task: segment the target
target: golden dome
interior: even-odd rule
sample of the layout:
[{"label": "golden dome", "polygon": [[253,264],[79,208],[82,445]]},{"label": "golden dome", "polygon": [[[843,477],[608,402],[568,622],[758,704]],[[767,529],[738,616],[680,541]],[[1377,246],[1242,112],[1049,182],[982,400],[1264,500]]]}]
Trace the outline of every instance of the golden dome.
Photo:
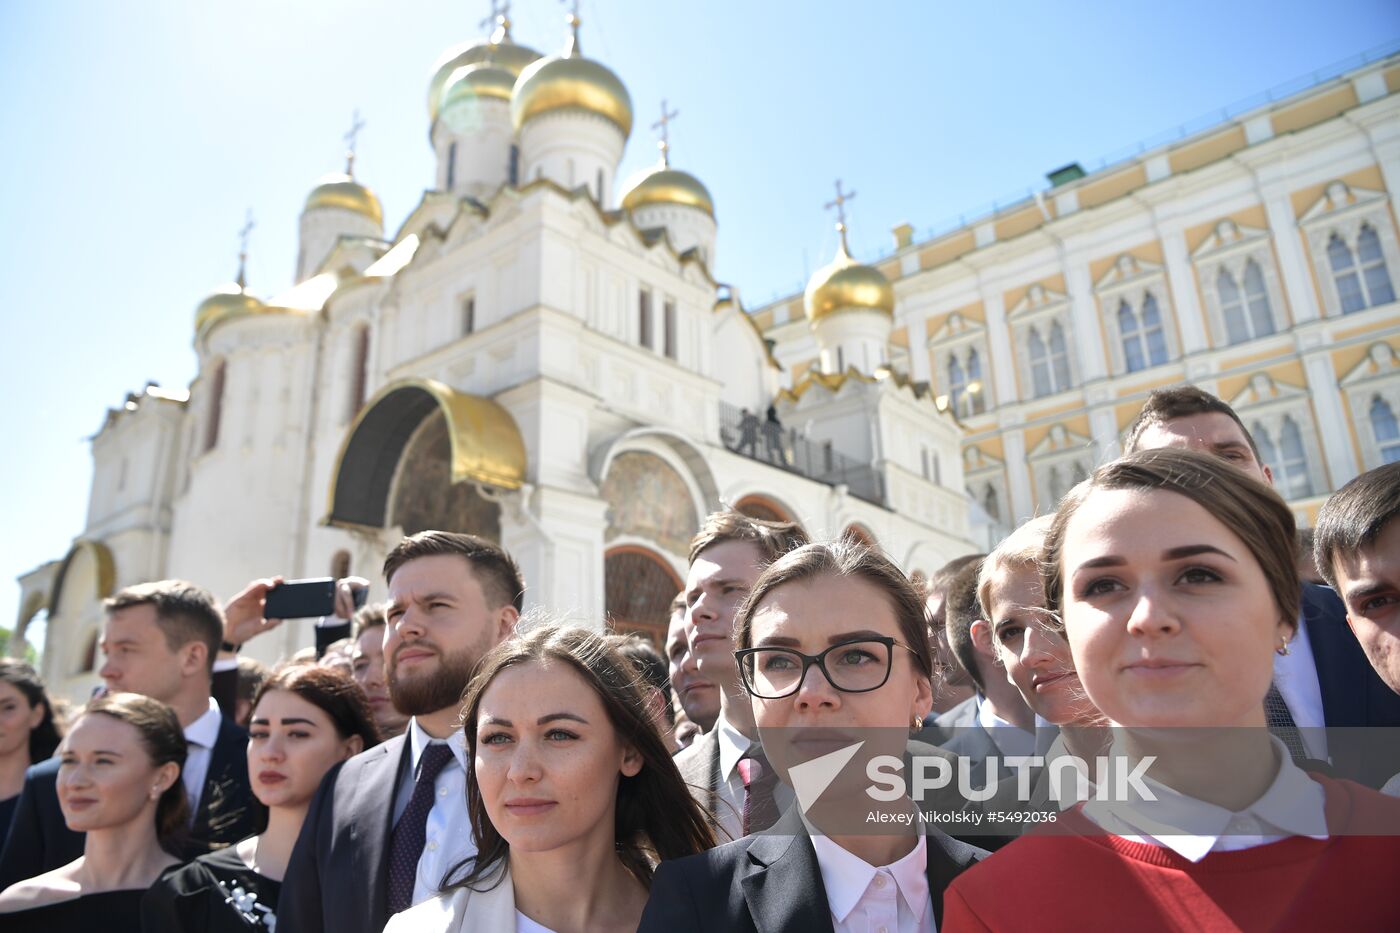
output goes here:
[{"label": "golden dome", "polygon": [[530,119],[544,113],[568,109],[579,109],[594,113],[614,123],[626,138],[630,133],[633,117],[630,95],[616,75],[605,66],[593,60],[567,54],[539,60],[525,69],[516,82],[512,99],[512,120],[517,131]]},{"label": "golden dome", "polygon": [[216,322],[233,317],[261,313],[268,310],[266,305],[259,299],[247,292],[246,288],[237,282],[230,282],[220,287],[197,306],[195,318],[195,329],[197,335],[202,333]]},{"label": "golden dome", "polygon": [[895,297],[893,289],[886,277],[878,269],[856,262],[848,253],[843,241],[834,262],[816,272],[807,285],[804,297],[804,306],[808,320],[814,323],[835,312],[848,309],[863,310],[876,310],[893,316]]},{"label": "golden dome", "polygon": [[510,73],[513,80],[529,65],[543,56],[538,51],[516,44],[510,40],[507,23],[497,29],[491,38],[456,45],[446,50],[435,64],[428,92],[428,106],[431,119],[436,119],[442,102],[443,91],[454,71],[466,65],[487,62]]},{"label": "golden dome", "polygon": [[384,224],[381,204],[373,192],[361,185],[349,174],[332,174],[322,178],[308,196],[304,209],[335,208],[356,212],[370,219],[380,228]]},{"label": "golden dome", "polygon": [[697,208],[714,217],[714,205],[710,193],[698,179],[689,173],[671,168],[663,163],[636,173],[626,184],[621,203],[623,208],[630,211],[646,205],[656,204],[679,205]]},{"label": "golden dome", "polygon": [[453,71],[443,86],[440,111],[461,100],[472,100],[480,98],[496,98],[509,103],[516,78],[515,74],[493,63],[483,62],[461,66]]}]

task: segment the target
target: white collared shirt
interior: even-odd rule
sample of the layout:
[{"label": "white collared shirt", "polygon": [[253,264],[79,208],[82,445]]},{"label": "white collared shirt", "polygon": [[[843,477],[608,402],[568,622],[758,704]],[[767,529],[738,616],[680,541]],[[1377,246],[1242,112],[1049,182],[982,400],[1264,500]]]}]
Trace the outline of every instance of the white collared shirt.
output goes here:
[{"label": "white collared shirt", "polygon": [[1319,761],[1329,761],[1325,729],[1326,724],[1320,684],[1304,618],[1300,613],[1295,637],[1290,641],[1288,655],[1274,655],[1274,682],[1295,723],[1301,729],[1300,736],[1308,756]]},{"label": "white collared shirt", "polygon": [[751,740],[729,723],[721,711],[715,725],[715,730],[719,748],[719,785],[715,790],[719,799],[716,805],[716,817],[721,829],[729,834],[729,839],[737,840],[742,837],[742,816],[745,799],[745,789],[737,764],[752,744]]},{"label": "white collared shirt", "polygon": [[182,780],[186,790],[189,804],[189,818],[192,822],[198,808],[211,762],[213,748],[217,741],[222,717],[218,703],[210,697],[207,711],[183,730],[187,743],[187,756],[182,772]]},{"label": "white collared shirt", "polygon": [[[476,852],[465,792],[468,763],[466,754],[464,733],[460,728],[445,740],[459,766],[445,766],[435,780],[436,798],[426,820],[424,848],[419,860],[412,900],[415,904],[437,895],[446,873]],[[408,730],[411,758],[411,772],[400,786],[394,802],[394,821],[396,825],[411,800],[424,750],[430,743],[443,743],[425,732],[415,718],[411,719]]]},{"label": "white collared shirt", "polygon": [[820,869],[835,933],[933,933],[936,929],[927,878],[927,839],[920,834],[913,850],[891,865],[875,867],[839,846],[826,836],[814,834],[811,839]]},{"label": "white collared shirt", "polygon": [[991,703],[979,693],[976,697],[978,723],[987,731],[1003,758],[1010,756],[1029,756],[1034,754],[1036,738],[1034,733],[1028,732],[999,717],[995,712]]},{"label": "white collared shirt", "polygon": [[[1084,815],[1105,830],[1130,841],[1165,847],[1195,863],[1213,851],[1236,851],[1276,842],[1291,836],[1305,836],[1318,840],[1328,839],[1324,789],[1296,765],[1281,740],[1271,736],[1279,771],[1270,786],[1260,798],[1238,813],[1180,793],[1145,776],[1142,780],[1158,800],[1121,803],[1094,800],[1085,804]],[[1116,742],[1108,754],[1116,760],[1127,760],[1125,750]]]}]

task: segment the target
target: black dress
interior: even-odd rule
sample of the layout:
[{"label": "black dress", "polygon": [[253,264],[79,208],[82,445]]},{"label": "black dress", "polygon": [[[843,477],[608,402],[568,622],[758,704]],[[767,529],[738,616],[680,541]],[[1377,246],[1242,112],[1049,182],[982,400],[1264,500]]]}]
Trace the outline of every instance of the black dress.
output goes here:
[{"label": "black dress", "polygon": [[142,929],[140,916],[142,899],[148,892],[142,888],[95,893],[64,901],[12,913],[0,914],[0,928],[7,933],[88,933],[95,930],[104,933],[141,933]]},{"label": "black dress", "polygon": [[0,848],[4,847],[2,842],[6,839],[19,799],[19,794],[12,797],[0,800]]},{"label": "black dress", "polygon": [[167,875],[149,889],[140,905],[141,930],[145,933],[247,933],[251,931],[274,931],[275,912],[282,883],[252,871],[231,846],[200,857]]}]

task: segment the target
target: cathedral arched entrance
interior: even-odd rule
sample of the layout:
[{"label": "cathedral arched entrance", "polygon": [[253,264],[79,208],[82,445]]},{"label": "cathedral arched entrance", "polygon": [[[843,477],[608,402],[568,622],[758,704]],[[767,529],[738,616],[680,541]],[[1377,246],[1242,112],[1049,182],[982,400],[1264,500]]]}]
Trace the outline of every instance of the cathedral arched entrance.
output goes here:
[{"label": "cathedral arched entrance", "polygon": [[623,545],[611,549],[605,553],[604,565],[606,614],[610,628],[617,632],[637,634],[650,641],[663,655],[671,601],[684,585],[681,578],[663,556],[650,549],[634,545]]},{"label": "cathedral arched entrance", "polygon": [[96,665],[96,642],[104,617],[102,601],[114,592],[116,577],[115,561],[111,550],[103,541],[79,540],[74,543],[58,569],[48,601],[49,611],[43,659],[43,675],[57,694],[79,695],[80,682],[91,679]]},{"label": "cathedral arched entrance", "polygon": [[771,497],[759,494],[750,494],[744,496],[734,503],[735,510],[749,517],[762,520],[788,522],[795,521],[788,509]]},{"label": "cathedral arched entrance", "polygon": [[499,541],[501,536],[499,505],[483,496],[480,488],[517,489],[524,483],[526,460],[524,443],[512,416],[495,401],[455,390],[434,380],[414,379],[389,384],[364,405],[343,442],[331,486],[329,524],[372,528],[401,527],[406,534],[432,529],[468,532]]}]

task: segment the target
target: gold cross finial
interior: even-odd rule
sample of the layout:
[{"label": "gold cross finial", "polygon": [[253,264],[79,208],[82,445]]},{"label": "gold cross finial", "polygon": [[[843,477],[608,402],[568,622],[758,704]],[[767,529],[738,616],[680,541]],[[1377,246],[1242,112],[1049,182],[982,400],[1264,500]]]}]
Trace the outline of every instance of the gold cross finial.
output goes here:
[{"label": "gold cross finial", "polygon": [[825,205],[825,209],[830,210],[834,208],[837,213],[837,220],[836,228],[840,234],[841,248],[843,252],[849,253],[847,242],[847,228],[844,204],[855,197],[857,192],[843,192],[841,179],[837,179],[835,183],[836,195],[835,199]]},{"label": "gold cross finial", "polygon": [[343,137],[347,145],[346,159],[347,157],[346,174],[353,177],[353,167],[356,154],[357,137],[360,131],[366,124],[361,118],[357,109],[353,112],[351,128]]},{"label": "gold cross finial", "polygon": [[496,46],[510,40],[510,29],[512,24],[509,18],[509,12],[510,4],[509,0],[491,0],[490,7],[490,15],[480,23],[480,28],[486,28],[494,24],[496,28],[491,35],[489,41]]},{"label": "gold cross finial", "polygon": [[679,115],[678,111],[667,111],[667,102],[664,98],[661,103],[661,118],[653,124],[652,128],[660,132],[660,139],[658,146],[660,150],[663,167],[669,167],[669,123]]},{"label": "gold cross finial", "polygon": [[255,225],[251,208],[247,212],[245,223],[239,232],[240,243],[239,266],[236,280],[241,290],[246,287],[245,271],[249,237]]},{"label": "gold cross finial", "polygon": [[582,55],[579,40],[579,29],[581,22],[579,15],[580,0],[559,0],[570,6],[570,11],[566,18],[571,30],[571,35],[563,57],[573,57]]}]

